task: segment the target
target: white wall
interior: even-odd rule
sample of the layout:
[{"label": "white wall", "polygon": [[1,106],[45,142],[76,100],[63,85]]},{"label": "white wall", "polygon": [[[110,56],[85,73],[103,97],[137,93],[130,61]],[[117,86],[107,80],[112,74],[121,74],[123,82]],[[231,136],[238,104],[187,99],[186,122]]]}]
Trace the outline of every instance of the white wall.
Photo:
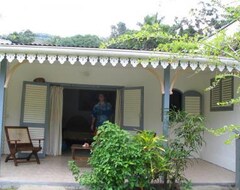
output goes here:
[{"label": "white wall", "polygon": [[[240,110],[240,105],[234,105],[234,111],[224,111],[210,112],[210,92],[204,90],[209,87],[211,78],[215,78],[214,77],[216,73],[208,72],[202,72],[197,74],[193,74],[192,76],[188,74],[189,77],[185,76],[180,78],[177,83],[176,86],[182,89],[186,90],[190,88],[197,90],[203,94],[204,106],[204,114],[206,121],[206,126],[209,128],[217,128],[225,126],[223,125],[236,124],[240,124],[240,116],[239,118]],[[205,138],[206,144],[202,148],[201,155],[200,153],[200,158],[233,171],[235,171],[235,140],[232,144],[228,145],[224,143],[226,139],[228,139],[229,135],[221,136],[217,137],[205,131]],[[234,83],[234,91],[236,91],[240,83],[235,80]],[[237,94],[234,95],[237,97]]]},{"label": "white wall", "polygon": [[[149,72],[140,68],[130,68],[116,67],[86,66],[76,65],[72,66],[67,64],[62,65],[56,64],[51,65],[47,63],[41,64],[35,63],[33,64],[27,64],[20,66],[10,81],[7,91],[5,120],[7,125],[19,125],[21,105],[22,85],[23,81],[31,81],[35,78],[40,77],[44,77],[49,82],[102,85],[131,86],[144,86],[144,125],[145,129],[153,130],[160,134],[162,125],[161,118],[161,102],[162,96],[160,92],[159,84],[155,77]],[[188,90],[196,90],[200,92],[204,95],[204,114],[206,118],[206,123],[207,127],[215,128],[220,127],[226,124],[240,123],[238,112],[239,112],[239,106],[235,106],[234,111],[220,112],[210,112],[210,107],[209,92],[204,92],[204,89],[209,86],[210,80],[214,75],[209,72],[203,72],[195,73],[191,71],[182,71],[174,87],[184,92]],[[234,171],[235,167],[235,144],[229,145],[224,144],[225,137],[216,137],[207,133],[205,134],[206,144],[201,151],[201,158],[229,169]],[[161,69],[159,69],[159,73],[163,73]],[[172,71],[172,77],[175,71]]]},{"label": "white wall", "polygon": [[[209,87],[211,78],[214,78],[215,74],[209,71],[196,73],[191,72],[187,71],[183,71],[180,75],[176,83],[175,87],[183,92],[190,90],[197,90],[203,94],[204,108],[204,115],[206,119],[206,126],[209,128],[217,128],[225,126],[223,125],[236,124],[240,124],[240,105],[234,105],[234,111],[226,111],[210,112],[210,92],[204,90]],[[200,158],[215,164],[223,167],[232,171],[235,171],[235,140],[229,146],[224,143],[226,139],[228,139],[229,135],[221,136],[217,137],[205,131],[205,138],[206,144],[202,148],[201,155],[200,153]],[[236,80],[234,82],[234,91],[236,92],[240,82]],[[237,95],[235,92],[235,98]]]},{"label": "white wall", "polygon": [[[235,171],[235,141],[231,142],[233,143],[229,145],[224,144],[225,140],[227,140],[229,136],[230,135],[227,135],[216,137],[208,133],[205,133],[206,144],[207,145],[203,147],[203,149],[201,153],[201,158],[202,158],[208,161],[224,167],[230,170]],[[240,111],[240,106],[238,105],[234,105],[234,111],[225,111],[211,112],[210,109],[210,93],[208,92],[209,93],[205,93],[204,99],[205,99],[204,107],[207,127],[213,128],[217,128],[222,127],[225,125],[236,124],[240,124]],[[234,91],[236,92],[239,85],[239,81],[235,80],[234,81]],[[210,74],[209,79],[214,77],[215,76]],[[237,97],[237,95],[235,92],[235,97]]]},{"label": "white wall", "polygon": [[144,91],[145,95],[144,102],[144,126],[151,130],[161,131],[161,98],[158,83],[152,74],[147,71],[143,69],[133,68],[128,69],[120,67],[119,68],[95,66],[96,67],[88,66],[79,66],[63,65],[55,64],[51,65],[47,63],[48,64],[27,64],[20,66],[13,76],[9,84],[7,91],[7,98],[6,121],[6,125],[19,125],[20,117],[21,104],[22,86],[23,81],[31,81],[37,77],[43,77],[46,81],[51,82],[65,83],[99,85],[111,85],[131,87],[138,86],[144,86]]}]

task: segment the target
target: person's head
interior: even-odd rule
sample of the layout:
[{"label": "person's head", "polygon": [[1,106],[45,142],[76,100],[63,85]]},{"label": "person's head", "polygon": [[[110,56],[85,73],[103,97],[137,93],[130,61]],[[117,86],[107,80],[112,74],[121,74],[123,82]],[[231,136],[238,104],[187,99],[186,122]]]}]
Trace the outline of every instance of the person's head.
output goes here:
[{"label": "person's head", "polygon": [[100,94],[99,93],[98,98],[100,102],[104,102],[105,101],[105,97],[104,94]]}]

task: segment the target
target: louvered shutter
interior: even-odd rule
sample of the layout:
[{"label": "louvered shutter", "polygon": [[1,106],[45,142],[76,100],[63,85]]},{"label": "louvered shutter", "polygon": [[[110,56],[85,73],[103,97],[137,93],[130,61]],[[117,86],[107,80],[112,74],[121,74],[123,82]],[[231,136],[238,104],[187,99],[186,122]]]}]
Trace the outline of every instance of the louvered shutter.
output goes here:
[{"label": "louvered shutter", "polygon": [[221,100],[222,102],[226,102],[230,101],[233,97],[233,78],[231,77],[227,78],[222,80],[222,86],[221,93],[222,95]]},{"label": "louvered shutter", "polygon": [[[39,127],[29,127],[29,132],[32,139],[45,139],[45,128]],[[39,145],[39,141],[33,140],[32,142],[34,146],[38,147]],[[44,141],[42,141],[40,142],[42,147],[44,147]],[[44,149],[43,149],[38,153],[42,153],[42,154],[44,153]]]},{"label": "louvered shutter", "polygon": [[221,92],[220,83],[218,83],[211,91],[211,109],[214,109],[219,107],[218,103],[221,101],[221,95],[220,90]]},{"label": "louvered shutter", "polygon": [[143,89],[142,87],[139,87],[135,88],[125,88],[123,91],[123,101],[122,108],[123,106],[122,113],[123,111],[122,116],[123,116],[122,121],[122,125],[124,129],[129,130],[142,130],[143,128]]},{"label": "louvered shutter", "polygon": [[[233,77],[228,77],[219,81],[219,82],[210,92],[210,110],[213,111],[232,111],[233,109],[233,105],[220,105],[218,104],[222,102],[226,102],[230,101],[233,97],[234,90],[233,89],[234,86],[233,81],[234,83]],[[211,79],[211,86],[215,80],[216,79]]]},{"label": "louvered shutter", "polygon": [[[46,138],[46,131],[48,124],[48,106],[49,92],[49,88],[48,84],[42,83],[25,82],[23,85],[22,106],[21,122],[21,126],[28,126],[29,128],[30,134],[32,139],[41,139]],[[43,156],[45,153],[45,139],[42,143],[43,151],[41,152]],[[38,146],[38,142],[37,141],[33,141],[34,145]]]},{"label": "louvered shutter", "polygon": [[183,98],[184,110],[188,113],[196,115],[198,115],[202,114],[202,109],[203,111],[202,107],[203,103],[202,100],[202,96],[199,92],[195,91],[188,91],[183,94]]}]

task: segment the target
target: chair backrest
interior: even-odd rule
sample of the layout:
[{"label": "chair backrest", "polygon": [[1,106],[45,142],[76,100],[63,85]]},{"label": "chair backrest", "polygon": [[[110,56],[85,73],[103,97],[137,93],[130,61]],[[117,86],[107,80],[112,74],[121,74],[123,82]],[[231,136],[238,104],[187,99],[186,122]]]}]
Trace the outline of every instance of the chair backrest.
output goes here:
[{"label": "chair backrest", "polygon": [[16,126],[5,126],[5,131],[7,140],[9,145],[11,144],[15,144],[14,140],[15,141],[17,141],[17,144],[32,144],[28,127]]}]

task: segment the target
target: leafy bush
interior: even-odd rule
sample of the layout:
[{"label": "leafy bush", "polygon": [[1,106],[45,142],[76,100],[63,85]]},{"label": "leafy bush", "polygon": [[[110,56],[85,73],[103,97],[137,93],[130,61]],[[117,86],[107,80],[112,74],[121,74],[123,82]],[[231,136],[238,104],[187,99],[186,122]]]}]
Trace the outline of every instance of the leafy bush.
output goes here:
[{"label": "leafy bush", "polygon": [[165,151],[163,147],[164,147],[164,143],[166,142],[165,138],[162,136],[157,136],[154,132],[148,131],[141,131],[134,136],[134,140],[139,147],[140,145],[141,154],[143,161],[144,159],[144,164],[143,168],[145,172],[144,171],[144,176],[139,176],[139,181],[141,185],[138,187],[144,187],[148,186],[149,187],[152,180],[158,179],[162,173],[167,171],[168,165],[167,161],[164,157],[164,153]]},{"label": "leafy bush", "polygon": [[151,180],[156,177],[155,174],[165,170],[165,162],[161,152],[163,152],[162,143],[164,141],[164,137],[157,137],[154,133],[146,132],[142,132],[133,137],[133,136],[118,126],[109,122],[105,122],[98,130],[97,134],[94,138],[93,148],[89,162],[92,167],[92,171],[81,175],[79,169],[74,162],[70,162],[69,165],[76,179],[80,184],[88,186],[93,190],[106,190],[104,189],[112,190],[132,189],[135,187],[150,187]]},{"label": "leafy bush", "polygon": [[97,134],[94,138],[93,148],[89,162],[92,167],[92,171],[85,173],[81,175],[78,167],[73,161],[69,162],[69,166],[74,176],[76,181],[83,185],[90,187],[93,190],[118,190],[133,189],[137,187],[141,189],[145,188],[149,189],[152,181],[156,179],[164,179],[164,190],[171,190],[175,188],[176,182],[185,187],[184,189],[191,189],[191,184],[184,176],[184,171],[187,165],[187,159],[193,156],[193,152],[198,152],[204,141],[202,135],[205,129],[203,116],[191,115],[184,112],[178,112],[170,112],[171,127],[174,138],[169,138],[167,142],[163,136],[157,136],[154,132],[146,131],[140,131],[135,135],[131,135],[126,131],[122,129],[118,126],[109,122],[105,122],[98,130]]}]

